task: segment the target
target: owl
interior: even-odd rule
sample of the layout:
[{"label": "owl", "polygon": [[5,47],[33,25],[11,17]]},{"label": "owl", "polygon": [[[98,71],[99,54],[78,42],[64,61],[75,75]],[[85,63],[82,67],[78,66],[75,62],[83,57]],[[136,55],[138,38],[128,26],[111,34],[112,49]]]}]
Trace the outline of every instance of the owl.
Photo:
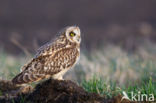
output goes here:
[{"label": "owl", "polygon": [[12,79],[12,82],[15,84],[20,85],[29,83],[52,77],[54,79],[62,80],[65,73],[74,66],[79,59],[80,55],[80,51],[81,35],[79,27],[75,26],[71,26],[63,29],[54,40],[40,47],[37,51],[36,55],[25,65],[21,68],[21,73],[20,73]]}]

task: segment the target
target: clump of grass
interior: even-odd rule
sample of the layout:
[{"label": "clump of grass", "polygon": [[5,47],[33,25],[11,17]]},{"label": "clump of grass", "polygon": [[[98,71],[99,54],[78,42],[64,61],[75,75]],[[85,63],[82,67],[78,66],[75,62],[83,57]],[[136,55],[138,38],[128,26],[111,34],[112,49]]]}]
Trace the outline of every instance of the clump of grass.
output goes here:
[{"label": "clump of grass", "polygon": [[138,83],[139,84],[135,83],[137,84],[126,86],[128,87],[123,86],[119,86],[114,82],[107,82],[103,79],[95,76],[93,78],[87,81],[85,80],[81,83],[83,84],[81,84],[86,91],[91,92],[97,93],[103,95],[104,95],[108,98],[110,98],[114,96],[120,95],[124,95],[122,94],[124,90],[128,95],[130,99],[131,97],[131,93],[133,92],[135,94],[139,94],[137,93],[143,94],[147,94],[149,97],[149,94],[155,95],[153,96],[156,97],[156,83],[154,81],[153,82],[151,77],[148,81],[149,82],[144,83],[146,82]]},{"label": "clump of grass", "polygon": [[4,95],[3,94],[1,90],[0,91],[0,96]]},{"label": "clump of grass", "polygon": [[103,95],[104,95],[108,98],[111,98],[113,96],[117,96],[115,95],[121,94],[121,89],[118,87],[117,87],[115,82],[109,82],[109,83],[105,81],[105,80],[101,78],[97,78],[95,75],[92,79],[88,80],[89,81],[84,80],[81,85],[83,86],[86,91],[91,92],[97,93]]},{"label": "clump of grass", "polygon": [[155,99],[156,97],[156,82],[153,81],[151,77],[150,77],[147,83],[147,80],[146,82],[142,81],[143,82],[139,84],[135,83],[134,85],[130,85],[127,87],[123,87],[123,91],[127,91],[126,92],[129,96],[130,98],[131,96],[132,91],[134,94],[147,94],[149,97],[150,94],[154,95]]}]

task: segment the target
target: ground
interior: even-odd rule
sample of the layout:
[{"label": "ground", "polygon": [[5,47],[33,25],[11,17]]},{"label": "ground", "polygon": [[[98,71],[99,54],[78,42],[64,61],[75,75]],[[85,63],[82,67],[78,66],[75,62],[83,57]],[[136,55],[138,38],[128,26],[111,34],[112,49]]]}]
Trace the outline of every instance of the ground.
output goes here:
[{"label": "ground", "polygon": [[[108,99],[104,96],[94,93],[90,93],[86,91],[80,86],[73,82],[68,80],[54,80],[50,79],[45,81],[44,82],[39,84],[33,89],[26,89],[28,90],[23,92],[21,88],[25,88],[23,87],[17,87],[13,85],[10,81],[7,81],[1,80],[0,83],[4,85],[0,85],[0,88],[3,94],[0,99],[0,103],[130,103],[134,103],[127,100],[123,100],[122,102],[121,101],[122,96],[120,95],[113,97],[110,99]],[[14,91],[14,94],[12,94],[12,91]],[[6,95],[4,94],[8,93],[8,95]],[[7,88],[6,86],[7,84]]]}]

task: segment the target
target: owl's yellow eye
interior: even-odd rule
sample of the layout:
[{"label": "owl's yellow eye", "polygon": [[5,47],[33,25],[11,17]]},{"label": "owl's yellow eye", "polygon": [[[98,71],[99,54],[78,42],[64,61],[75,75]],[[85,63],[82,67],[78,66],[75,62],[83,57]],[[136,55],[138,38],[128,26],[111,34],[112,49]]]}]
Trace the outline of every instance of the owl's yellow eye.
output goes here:
[{"label": "owl's yellow eye", "polygon": [[74,32],[70,32],[70,36],[73,37],[76,35]]}]

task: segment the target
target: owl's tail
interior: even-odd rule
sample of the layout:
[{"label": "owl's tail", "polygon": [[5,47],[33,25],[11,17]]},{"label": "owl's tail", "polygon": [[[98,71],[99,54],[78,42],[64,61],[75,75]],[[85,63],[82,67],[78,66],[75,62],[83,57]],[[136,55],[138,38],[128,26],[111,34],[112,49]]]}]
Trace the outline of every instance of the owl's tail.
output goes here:
[{"label": "owl's tail", "polygon": [[21,71],[21,73],[17,75],[17,76],[12,79],[12,83],[18,85],[26,84],[29,83],[33,82],[38,81],[45,78],[45,76],[44,75],[34,74],[22,73]]}]

